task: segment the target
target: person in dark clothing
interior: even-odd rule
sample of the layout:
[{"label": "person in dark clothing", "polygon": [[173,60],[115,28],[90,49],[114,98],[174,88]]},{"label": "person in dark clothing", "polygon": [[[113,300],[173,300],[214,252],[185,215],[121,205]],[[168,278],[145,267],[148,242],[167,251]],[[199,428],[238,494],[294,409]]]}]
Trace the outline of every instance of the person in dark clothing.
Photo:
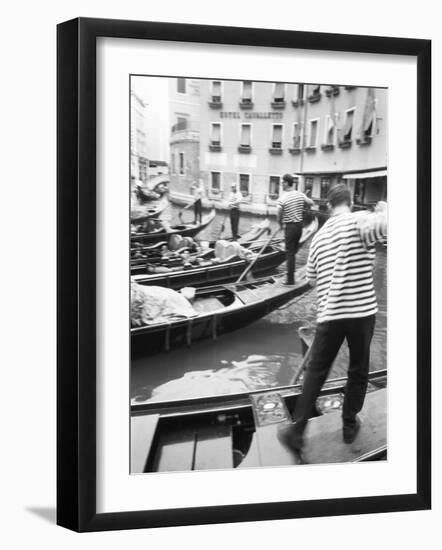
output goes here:
[{"label": "person in dark clothing", "polygon": [[285,234],[285,243],[287,274],[287,279],[285,284],[290,285],[295,284],[295,275],[296,253],[298,248],[298,244],[302,233],[302,228],[303,212],[305,205],[313,206],[314,202],[303,193],[298,191],[293,188],[294,178],[289,174],[283,175],[283,188],[285,192],[278,201],[277,205],[278,209],[278,221]]},{"label": "person in dark clothing", "polygon": [[242,200],[242,195],[237,189],[236,185],[232,183],[232,190],[228,201],[228,205],[230,213],[230,220],[232,237],[236,241],[239,237],[239,232],[240,204]]}]

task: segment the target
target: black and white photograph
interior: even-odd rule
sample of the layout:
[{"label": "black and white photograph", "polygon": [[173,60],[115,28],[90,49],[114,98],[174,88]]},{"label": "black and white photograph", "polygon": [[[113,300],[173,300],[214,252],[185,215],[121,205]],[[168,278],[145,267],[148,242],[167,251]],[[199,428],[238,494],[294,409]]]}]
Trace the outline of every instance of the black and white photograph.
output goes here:
[{"label": "black and white photograph", "polygon": [[311,465],[388,460],[387,308],[388,88],[297,81],[296,74],[287,74],[287,82],[216,79],[216,67],[212,78],[131,74],[128,89],[130,163],[127,184],[130,201],[130,267],[130,474],[278,467],[307,468]]}]

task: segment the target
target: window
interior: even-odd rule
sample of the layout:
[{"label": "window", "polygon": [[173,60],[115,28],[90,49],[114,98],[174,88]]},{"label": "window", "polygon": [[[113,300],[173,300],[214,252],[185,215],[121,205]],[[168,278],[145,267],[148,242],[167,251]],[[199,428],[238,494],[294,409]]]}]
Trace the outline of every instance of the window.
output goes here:
[{"label": "window", "polygon": [[335,137],[335,126],[334,119],[332,115],[327,115],[326,120],[325,130],[324,143],[325,145],[330,146],[334,145]]},{"label": "window", "polygon": [[211,134],[211,145],[214,146],[221,146],[221,124],[219,123],[212,123]]},{"label": "window", "polygon": [[272,146],[273,149],[281,149],[282,145],[282,136],[283,126],[278,124],[279,125],[273,125]]},{"label": "window", "polygon": [[311,120],[310,122],[309,143],[309,147],[313,147],[312,148],[316,147],[317,143],[318,122],[317,118],[316,120]]},{"label": "window", "polygon": [[270,176],[269,181],[269,198],[274,200],[278,198],[279,197],[280,187],[280,177],[278,176]]},{"label": "window", "polygon": [[184,152],[180,152],[179,155],[179,171],[180,175],[183,175],[184,173]]},{"label": "window", "polygon": [[239,190],[244,197],[248,196],[250,193],[250,175],[248,174],[240,174],[239,177]]},{"label": "window", "polygon": [[302,123],[298,122],[294,123],[293,130],[293,148],[297,149],[301,147],[302,127]]},{"label": "window", "polygon": [[243,147],[247,147],[247,148],[251,146],[251,125],[249,124],[242,124],[241,127],[240,146]]},{"label": "window", "polygon": [[274,103],[284,103],[285,91],[285,85],[282,83],[275,83],[274,93],[273,100]]},{"label": "window", "polygon": [[311,177],[306,177],[304,181],[304,193],[309,197],[311,197],[312,193],[313,185],[313,178]]},{"label": "window", "polygon": [[221,81],[212,81],[212,102],[215,103],[221,103]]},{"label": "window", "polygon": [[177,92],[180,93],[185,94],[186,92],[186,79],[184,78],[177,78]]},{"label": "window", "polygon": [[242,92],[241,102],[245,104],[251,104],[252,102],[252,82],[250,81],[243,81],[243,85]]},{"label": "window", "polygon": [[320,183],[320,198],[322,199],[326,199],[328,192],[330,188],[331,181],[330,178],[321,178]]},{"label": "window", "polygon": [[354,118],[354,109],[346,112],[346,118],[344,127],[342,133],[342,141],[347,142],[351,141],[352,137],[353,124]]},{"label": "window", "polygon": [[210,188],[212,192],[219,193],[221,190],[221,173],[219,172],[211,172],[210,175]]}]

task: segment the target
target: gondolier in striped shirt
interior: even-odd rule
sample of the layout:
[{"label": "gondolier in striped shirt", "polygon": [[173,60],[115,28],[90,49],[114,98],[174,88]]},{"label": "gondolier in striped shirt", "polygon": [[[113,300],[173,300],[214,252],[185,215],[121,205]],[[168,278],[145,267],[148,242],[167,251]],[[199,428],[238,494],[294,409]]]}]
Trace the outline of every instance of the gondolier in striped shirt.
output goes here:
[{"label": "gondolier in striped shirt", "polygon": [[368,382],[370,347],[374,329],[377,306],[373,277],[375,254],[374,242],[385,240],[387,232],[385,207],[374,213],[351,213],[351,193],[345,184],[338,184],[329,191],[328,200],[332,215],[313,238],[310,249],[307,267],[307,279],[317,290],[317,326],[307,365],[302,394],[295,412],[295,423],[279,431],[280,440],[294,450],[301,450],[303,443],[303,434],[319,393],[328,375],[334,360],[344,340],[348,343],[350,358],[342,415],[343,423],[343,439],[345,443],[353,442],[359,430],[360,422],[357,416],[363,405]]},{"label": "gondolier in striped shirt", "polygon": [[302,232],[303,213],[305,205],[313,206],[314,202],[303,193],[296,190],[293,188],[294,178],[289,174],[283,175],[283,188],[285,192],[279,200],[277,204],[278,212],[278,221],[285,234],[285,246],[286,254],[287,276],[286,285],[293,285],[295,282],[295,274],[296,254],[299,242]]}]

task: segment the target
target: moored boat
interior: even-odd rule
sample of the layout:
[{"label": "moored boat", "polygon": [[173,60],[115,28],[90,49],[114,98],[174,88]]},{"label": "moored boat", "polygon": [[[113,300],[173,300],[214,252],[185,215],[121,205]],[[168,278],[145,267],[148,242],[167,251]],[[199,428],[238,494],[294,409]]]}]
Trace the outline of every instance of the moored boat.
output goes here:
[{"label": "moored boat", "polygon": [[166,200],[162,200],[155,205],[150,207],[141,206],[133,207],[131,210],[131,223],[135,225],[140,224],[152,218],[156,218],[169,206],[169,202]]},{"label": "moored boat", "polygon": [[180,224],[168,227],[160,227],[157,229],[147,233],[135,233],[131,234],[131,244],[138,243],[146,245],[158,243],[161,241],[167,242],[172,235],[177,235],[193,237],[206,228],[216,217],[216,210],[212,209],[210,213],[202,219],[201,223],[192,223]]},{"label": "moored boat", "polygon": [[197,288],[192,304],[194,312],[191,316],[169,320],[165,322],[153,322],[147,325],[139,326],[134,326],[134,318],[131,330],[131,350],[134,355],[142,354],[146,355],[184,345],[189,346],[198,340],[211,337],[215,339],[222,334],[241,328],[261,318],[309,289],[304,273],[300,270],[297,274],[299,282],[295,285],[289,286],[284,285],[281,278],[270,277],[250,282],[235,283],[227,285],[219,285]]}]

